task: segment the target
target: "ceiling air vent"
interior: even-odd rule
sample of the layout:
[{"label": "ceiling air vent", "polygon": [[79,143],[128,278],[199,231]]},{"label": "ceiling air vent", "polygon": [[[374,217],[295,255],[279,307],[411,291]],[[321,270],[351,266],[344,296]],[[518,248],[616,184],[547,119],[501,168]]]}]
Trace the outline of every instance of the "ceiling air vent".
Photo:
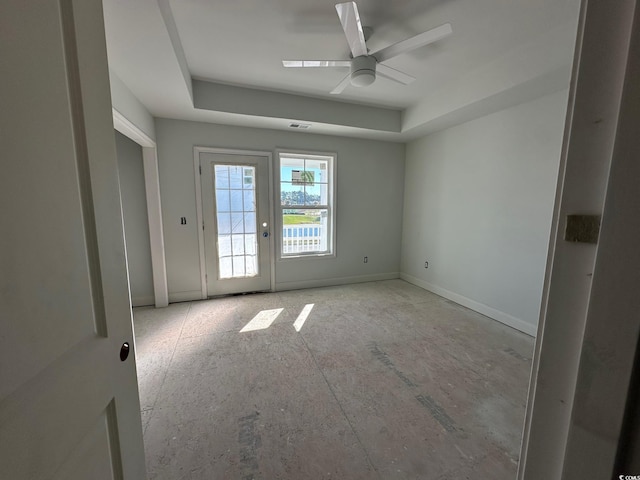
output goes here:
[{"label": "ceiling air vent", "polygon": [[293,122],[289,124],[290,129],[291,128],[298,129],[308,129],[312,126],[310,125],[312,124],[304,123]]}]

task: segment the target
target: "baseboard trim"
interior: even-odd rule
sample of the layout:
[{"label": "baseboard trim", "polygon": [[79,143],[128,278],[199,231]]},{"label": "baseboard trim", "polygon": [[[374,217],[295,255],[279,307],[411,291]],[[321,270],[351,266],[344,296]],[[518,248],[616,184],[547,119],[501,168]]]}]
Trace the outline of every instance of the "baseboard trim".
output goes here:
[{"label": "baseboard trim", "polygon": [[318,279],[302,281],[282,282],[276,283],[275,287],[275,291],[297,290],[298,289],[324,287],[358,283],[396,279],[400,278],[400,272],[389,272],[389,273],[344,277],[338,277],[323,279]]},{"label": "baseboard trim", "polygon": [[438,295],[448,299],[497,321],[533,337],[537,335],[537,327],[520,319],[501,311],[461,295],[425,281],[411,275],[405,273],[401,273],[400,278],[406,281]]},{"label": "baseboard trim", "polygon": [[186,301],[202,300],[202,294],[201,290],[192,290],[194,291],[177,292],[173,293],[169,293],[169,303],[185,302]]},{"label": "baseboard trim", "polygon": [[131,297],[132,307],[148,306],[152,306],[155,305],[155,299],[153,295],[152,295],[147,296]]}]

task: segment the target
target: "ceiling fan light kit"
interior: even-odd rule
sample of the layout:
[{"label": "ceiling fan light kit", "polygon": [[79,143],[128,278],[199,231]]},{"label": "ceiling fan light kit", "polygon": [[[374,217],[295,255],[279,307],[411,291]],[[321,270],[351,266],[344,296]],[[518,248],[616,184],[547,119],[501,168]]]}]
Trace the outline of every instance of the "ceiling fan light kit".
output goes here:
[{"label": "ceiling fan light kit", "polygon": [[427,45],[444,38],[453,32],[450,24],[445,24],[384,48],[372,53],[367,49],[366,42],[371,34],[372,28],[362,26],[357,6],[355,2],[336,3],[336,9],[351,51],[352,60],[283,60],[283,66],[288,68],[329,67],[350,67],[350,73],[332,90],[330,94],[339,94],[350,84],[356,87],[364,87],[372,84],[376,79],[376,70],[382,76],[398,83],[407,85],[416,79],[411,76],[380,63],[396,56]]},{"label": "ceiling fan light kit", "polygon": [[367,86],[373,83],[376,78],[376,59],[371,56],[360,56],[353,59],[351,63],[350,83],[354,86],[359,87]]}]

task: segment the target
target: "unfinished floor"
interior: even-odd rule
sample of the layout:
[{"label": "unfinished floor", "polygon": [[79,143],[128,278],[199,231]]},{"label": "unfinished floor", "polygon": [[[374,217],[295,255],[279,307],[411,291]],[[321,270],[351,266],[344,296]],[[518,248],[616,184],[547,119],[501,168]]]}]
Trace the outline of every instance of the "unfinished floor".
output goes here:
[{"label": "unfinished floor", "polygon": [[166,309],[136,308],[134,314],[138,367],[148,478],[173,480],[186,479],[293,479],[434,479],[514,480],[516,472],[529,375],[533,338],[399,279],[335,287],[239,296],[171,305]]}]

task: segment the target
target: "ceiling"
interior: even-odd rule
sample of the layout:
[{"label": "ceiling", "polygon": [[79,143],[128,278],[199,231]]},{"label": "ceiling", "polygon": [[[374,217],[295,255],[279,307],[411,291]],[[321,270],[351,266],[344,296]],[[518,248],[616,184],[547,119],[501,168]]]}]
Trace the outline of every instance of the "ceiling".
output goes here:
[{"label": "ceiling", "polygon": [[347,60],[350,52],[335,9],[335,0],[103,0],[109,66],[153,116],[288,130],[291,121],[311,123],[310,132],[405,141],[567,87],[571,68],[580,0],[358,0],[361,23],[374,29],[367,44],[371,52],[445,23],[452,24],[453,34],[435,43],[391,59],[384,63],[417,78],[412,84],[404,86],[380,77],[370,87],[348,87],[339,97],[329,93],[348,72],[348,68],[284,69],[282,59]]}]

